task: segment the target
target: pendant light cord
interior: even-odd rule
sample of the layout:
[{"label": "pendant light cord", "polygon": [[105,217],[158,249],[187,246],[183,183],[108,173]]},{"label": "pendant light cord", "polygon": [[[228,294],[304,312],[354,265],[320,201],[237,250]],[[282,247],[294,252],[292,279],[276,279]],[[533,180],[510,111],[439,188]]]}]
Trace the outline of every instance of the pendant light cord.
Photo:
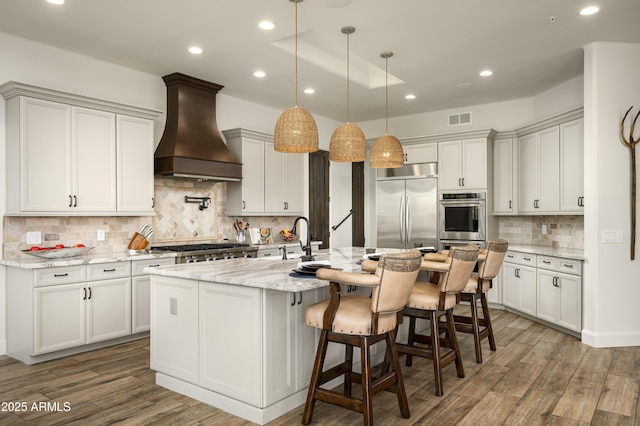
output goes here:
[{"label": "pendant light cord", "polygon": [[295,106],[298,107],[298,1],[295,1]]},{"label": "pendant light cord", "polygon": [[350,67],[349,62],[350,55],[349,54],[350,49],[349,44],[350,35],[351,34],[347,33],[347,123],[351,122],[350,121],[350,75],[349,71]]},{"label": "pendant light cord", "polygon": [[385,96],[386,100],[385,105],[385,134],[388,135],[388,58],[389,57],[385,58]]}]

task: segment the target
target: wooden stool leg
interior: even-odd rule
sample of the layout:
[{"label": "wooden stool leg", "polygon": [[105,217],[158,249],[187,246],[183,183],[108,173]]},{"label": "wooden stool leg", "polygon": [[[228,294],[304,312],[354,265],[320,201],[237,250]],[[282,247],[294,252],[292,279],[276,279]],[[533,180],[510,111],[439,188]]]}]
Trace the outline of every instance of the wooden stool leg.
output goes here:
[{"label": "wooden stool leg", "polygon": [[351,373],[353,370],[353,345],[345,345],[345,362],[347,362],[349,367],[348,371],[346,372],[344,376],[343,391],[345,395],[352,396],[352,378]]},{"label": "wooden stool leg", "polygon": [[369,340],[367,337],[363,337],[361,341],[360,351],[361,353],[361,361],[362,395],[363,413],[365,426],[373,426],[372,400],[371,377],[370,355]]},{"label": "wooden stool leg", "polygon": [[453,315],[453,309],[451,309],[446,312],[446,321],[448,333],[452,349],[455,351],[455,363],[458,377],[463,378],[465,377],[464,370],[462,362],[461,352],[458,344],[455,329],[455,325]]},{"label": "wooden stool leg", "polygon": [[488,304],[485,293],[482,293],[480,298],[483,311],[484,320],[490,347],[491,351],[496,351],[496,345],[491,323],[489,309]]},{"label": "wooden stool leg", "polygon": [[478,310],[477,306],[478,296],[475,292],[471,296],[470,304],[471,314],[471,325],[473,333],[476,358],[476,363],[482,363],[481,343],[480,332],[480,324],[478,316]]},{"label": "wooden stool leg", "polygon": [[310,381],[302,422],[303,425],[307,425],[311,422],[316,400],[315,395],[316,395],[316,391],[319,385],[328,344],[328,333],[326,330],[322,330],[320,336],[314,364]]},{"label": "wooden stool leg", "polygon": [[395,344],[396,334],[394,329],[387,334],[386,345],[387,343],[387,352],[390,358],[389,363],[392,365],[396,375],[396,393],[402,418],[409,418],[410,414],[403,376],[401,369],[399,357]]},{"label": "wooden stool leg", "polygon": [[[416,318],[414,317],[410,317],[408,333],[407,344],[409,346],[413,346],[415,338]],[[413,356],[408,354],[406,356],[406,366],[411,366],[412,364]]]},{"label": "wooden stool leg", "polygon": [[433,355],[433,361],[436,395],[441,397],[443,394],[443,388],[441,362],[441,358],[440,343],[438,325],[438,317],[436,311],[429,311],[430,331]]}]

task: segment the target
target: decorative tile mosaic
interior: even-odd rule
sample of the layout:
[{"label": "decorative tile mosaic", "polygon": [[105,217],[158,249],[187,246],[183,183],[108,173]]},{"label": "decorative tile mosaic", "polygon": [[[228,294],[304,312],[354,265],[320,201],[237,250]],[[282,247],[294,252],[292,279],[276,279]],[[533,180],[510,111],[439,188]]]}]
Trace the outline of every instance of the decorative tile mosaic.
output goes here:
[{"label": "decorative tile mosaic", "polygon": [[[499,234],[501,238],[506,238],[512,245],[524,244],[576,249],[584,249],[584,216],[508,216],[510,217],[499,217]],[[543,231],[543,225],[546,225],[546,235]]]}]

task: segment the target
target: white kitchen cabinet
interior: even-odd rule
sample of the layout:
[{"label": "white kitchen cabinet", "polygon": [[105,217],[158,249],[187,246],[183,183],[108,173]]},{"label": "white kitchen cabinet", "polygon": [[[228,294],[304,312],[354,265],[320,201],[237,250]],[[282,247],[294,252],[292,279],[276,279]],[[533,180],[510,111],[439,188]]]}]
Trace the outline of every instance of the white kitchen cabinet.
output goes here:
[{"label": "white kitchen cabinet", "polygon": [[[127,106],[10,82],[0,86],[0,92],[7,101],[7,141],[6,145],[7,167],[7,180],[18,183],[7,188],[7,215],[91,215],[152,214],[153,180],[152,150],[153,138],[153,118],[158,116],[160,112]],[[117,134],[123,139],[117,142],[116,119],[122,113],[146,119],[145,149],[142,153],[137,147],[136,133],[129,131],[123,120],[123,131]],[[143,209],[136,207],[142,193],[146,198]],[[122,159],[123,164],[118,164],[118,158]],[[120,202],[123,212],[118,210]]]},{"label": "white kitchen cabinet", "polygon": [[467,140],[438,142],[438,178],[439,190],[478,190],[487,188],[487,139],[483,138],[476,138]]},{"label": "white kitchen cabinet", "polygon": [[536,255],[508,252],[503,264],[503,285],[502,292],[504,305],[534,316],[536,315],[536,299],[537,295],[536,288]]},{"label": "white kitchen cabinet", "polygon": [[199,324],[198,281],[153,275],[152,279],[151,294],[151,326],[154,331],[151,335],[151,346],[150,367],[154,370],[186,381],[195,384],[199,382]]},{"label": "white kitchen cabinet", "polygon": [[265,292],[265,404],[270,405],[309,386],[317,346],[316,329],[305,324],[305,316],[307,307],[318,302],[319,290],[310,290],[302,292],[290,293],[270,290]]},{"label": "white kitchen cabinet", "polygon": [[518,213],[538,213],[559,212],[559,177],[560,169],[559,146],[559,130],[558,125],[544,130],[524,136],[518,139],[518,178],[519,184],[518,199]]},{"label": "white kitchen cabinet", "polygon": [[573,260],[545,256],[538,259],[537,279],[538,283],[538,309],[537,314],[539,318],[575,332],[581,333],[582,315],[582,295],[581,262]]},{"label": "white kitchen cabinet", "polygon": [[437,143],[433,142],[434,143],[422,143],[406,145],[403,145],[404,157],[404,163],[407,164],[438,162],[437,152],[438,153]]},{"label": "white kitchen cabinet", "polygon": [[559,125],[560,147],[560,211],[582,214],[584,210],[584,139],[583,135],[584,131],[584,125],[583,118]]},{"label": "white kitchen cabinet", "polygon": [[[34,294],[34,349],[32,355],[36,355],[115,338],[130,334],[130,270],[127,262],[92,265],[87,266],[87,277],[94,276],[102,279],[93,281],[59,285],[52,285],[45,281],[39,282],[36,275]],[[57,268],[49,268],[54,277],[59,276],[64,284],[69,276],[69,270]],[[113,279],[103,279],[107,276],[113,276]]]},{"label": "white kitchen cabinet", "polygon": [[[199,282],[199,375],[198,384],[203,387],[255,406],[262,406],[262,381],[258,379],[263,375],[262,363],[263,359],[262,324],[262,289],[256,288],[215,283]],[[225,342],[223,347],[220,342]]]},{"label": "white kitchen cabinet", "polygon": [[296,154],[288,154],[277,152],[273,149],[273,136],[244,129],[232,129],[223,132],[230,150],[243,165],[243,179],[239,182],[228,182],[227,187],[227,214],[241,216],[289,215],[293,216],[302,215],[304,208],[304,173],[303,164],[304,156]]},{"label": "white kitchen cabinet", "polygon": [[141,214],[152,214],[154,210],[154,124],[152,120],[118,114],[116,118],[117,140],[117,210],[122,213]]},{"label": "white kitchen cabinet", "polygon": [[[514,144],[512,139],[496,139],[493,143],[493,183],[494,187],[493,198],[493,213],[497,215],[500,214],[513,214],[517,212],[514,188],[514,164],[515,166],[514,156],[517,151],[514,148]],[[515,184],[517,189],[517,180]]]},{"label": "white kitchen cabinet", "polygon": [[131,281],[131,329],[132,334],[148,331],[150,330],[150,276],[143,272],[144,268],[175,264],[175,258],[160,258],[156,259],[133,260],[131,271],[132,276]]},{"label": "white kitchen cabinet", "polygon": [[269,213],[287,215],[301,215],[304,209],[303,200],[303,160],[304,156],[297,154],[291,154],[278,152],[274,150],[274,143],[265,141],[265,212]]}]

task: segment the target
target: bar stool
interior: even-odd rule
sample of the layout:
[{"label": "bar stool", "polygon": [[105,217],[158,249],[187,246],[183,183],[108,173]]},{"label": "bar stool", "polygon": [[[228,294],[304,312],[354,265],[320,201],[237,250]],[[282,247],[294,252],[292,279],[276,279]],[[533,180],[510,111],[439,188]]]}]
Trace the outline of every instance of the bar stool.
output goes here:
[{"label": "bar stool", "polygon": [[[455,332],[453,310],[459,300],[460,294],[468,282],[478,258],[478,247],[473,245],[451,248],[445,262],[431,261],[423,261],[420,268],[439,272],[439,279],[437,284],[422,282],[416,282],[410,295],[408,303],[402,314],[410,318],[408,339],[406,344],[397,343],[398,353],[407,355],[406,366],[412,365],[412,356],[418,356],[433,359],[435,382],[435,392],[438,397],[443,395],[442,369],[450,363],[455,362],[458,377],[464,378],[464,371],[461,355]],[[416,318],[428,319],[430,323],[430,335],[424,335],[416,333]],[[440,319],[444,315],[445,321],[440,328]],[[440,338],[441,328],[445,336]],[[415,346],[416,342],[427,346]]]},{"label": "bar stool", "polygon": [[[495,352],[496,348],[495,340],[492,328],[486,295],[488,291],[492,288],[492,280],[496,277],[499,272],[508,248],[508,242],[503,239],[495,241],[487,241],[485,249],[480,252],[485,255],[485,260],[479,260],[478,265],[478,272],[473,274],[469,280],[466,287],[461,293],[461,300],[470,302],[470,316],[458,315],[454,315],[455,326],[458,331],[474,335],[474,343],[477,363],[482,363],[482,358],[481,339],[488,338],[490,349]],[[483,313],[483,318],[478,317],[477,301],[480,301]]]},{"label": "bar stool", "polygon": [[[365,274],[326,269],[319,269],[316,274],[318,278],[330,281],[332,298],[307,307],[306,324],[321,330],[316,356],[309,387],[302,422],[305,426],[311,422],[316,400],[320,400],[362,413],[365,425],[373,425],[372,396],[383,390],[395,391],[402,417],[409,418],[410,414],[398,354],[395,347],[395,334],[400,313],[406,304],[420,269],[422,255],[417,249],[402,253],[382,255],[374,274]],[[386,341],[386,353],[391,365],[390,371],[383,371],[379,379],[371,376],[370,346],[382,340]],[[346,345],[345,361],[325,371],[323,367],[329,341]],[[372,297],[340,294],[340,284],[372,287]],[[319,387],[323,384],[344,374],[343,393]],[[353,372],[353,346],[360,347],[361,373]],[[352,381],[362,385],[362,399],[352,397]]]}]

